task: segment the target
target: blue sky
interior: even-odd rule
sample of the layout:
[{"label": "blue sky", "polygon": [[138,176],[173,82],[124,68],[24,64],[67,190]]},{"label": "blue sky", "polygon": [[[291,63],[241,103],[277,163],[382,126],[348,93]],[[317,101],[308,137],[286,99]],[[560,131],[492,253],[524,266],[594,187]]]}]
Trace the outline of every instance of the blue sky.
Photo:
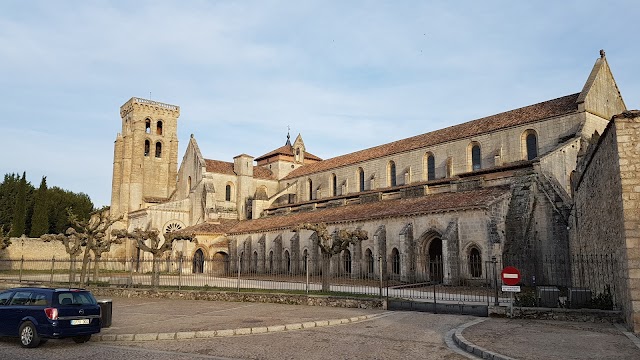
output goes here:
[{"label": "blue sky", "polygon": [[284,144],[288,125],[294,138],[300,132],[309,151],[324,159],[581,91],[600,49],[604,50],[628,108],[640,109],[640,76],[637,17],[640,2],[634,1],[161,1],[41,1],[1,0],[0,9],[0,173],[25,172],[35,187],[45,174],[49,184],[88,194],[97,206],[110,204],[113,142],[121,127],[119,107],[134,95],[181,106],[179,124],[180,162],[190,134],[194,134],[205,157],[227,161],[244,152],[257,157]]}]

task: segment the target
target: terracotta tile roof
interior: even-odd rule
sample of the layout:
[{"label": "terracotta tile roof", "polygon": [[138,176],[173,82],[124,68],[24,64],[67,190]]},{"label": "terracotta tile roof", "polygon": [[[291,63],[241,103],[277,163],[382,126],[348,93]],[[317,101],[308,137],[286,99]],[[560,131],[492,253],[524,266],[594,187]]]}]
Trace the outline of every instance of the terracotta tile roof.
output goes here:
[{"label": "terracotta tile roof", "polygon": [[177,231],[179,233],[183,233],[204,234],[224,234],[228,231],[240,221],[236,220],[230,220],[222,219],[217,222],[207,222],[191,226]]},{"label": "terracotta tile roof", "polygon": [[[286,144],[281,147],[259,157],[254,160],[258,161],[274,156],[279,155],[283,155],[294,156],[293,146]],[[323,160],[317,156],[305,151],[304,156],[308,159],[319,161]]]},{"label": "terracotta tile roof", "polygon": [[[205,159],[206,171],[219,174],[236,175],[234,171],[234,164],[230,162],[226,162],[217,160]],[[259,166],[254,166],[253,175],[254,173],[254,178],[261,179],[275,180],[273,173],[269,169]]]},{"label": "terracotta tile roof", "polygon": [[275,180],[275,176],[273,175],[272,171],[266,168],[259,166],[254,166],[254,172],[253,170],[254,178],[261,179]]},{"label": "terracotta tile roof", "polygon": [[544,119],[577,111],[577,100],[579,93],[574,94],[509,111],[423,134],[367,149],[329,159],[323,161],[302,166],[289,174],[283,179],[290,179],[357,163],[386,156],[431,146],[460,139],[467,138],[509,127],[531,123]]},{"label": "terracotta tile roof", "polygon": [[417,198],[411,198],[395,200],[388,200],[364,204],[349,205],[313,211],[267,217],[258,219],[242,221],[231,229],[227,234],[237,234],[289,228],[302,223],[336,223],[346,221],[368,220],[380,218],[393,217],[444,211],[449,210],[461,210],[477,208],[484,208],[500,197],[509,192],[509,186],[501,186],[471,191],[452,193],[444,193],[429,195]]}]

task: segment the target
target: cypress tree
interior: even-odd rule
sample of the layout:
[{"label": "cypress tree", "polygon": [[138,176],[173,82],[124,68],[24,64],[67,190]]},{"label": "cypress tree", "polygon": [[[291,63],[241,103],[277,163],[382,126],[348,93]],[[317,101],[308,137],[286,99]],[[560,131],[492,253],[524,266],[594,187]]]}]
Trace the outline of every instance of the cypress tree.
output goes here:
[{"label": "cypress tree", "polygon": [[26,225],[27,205],[26,193],[27,193],[26,173],[24,171],[18,187],[18,192],[16,198],[14,209],[14,216],[12,222],[12,229],[10,235],[12,237],[18,237],[24,234]]},{"label": "cypress tree", "polygon": [[49,231],[49,223],[48,194],[46,181],[46,177],[43,176],[41,183],[35,195],[33,213],[31,221],[30,237],[39,237]]},{"label": "cypress tree", "polygon": [[11,226],[14,214],[14,208],[20,181],[20,174],[5,174],[3,182],[0,185],[0,225],[4,230],[6,235]]}]

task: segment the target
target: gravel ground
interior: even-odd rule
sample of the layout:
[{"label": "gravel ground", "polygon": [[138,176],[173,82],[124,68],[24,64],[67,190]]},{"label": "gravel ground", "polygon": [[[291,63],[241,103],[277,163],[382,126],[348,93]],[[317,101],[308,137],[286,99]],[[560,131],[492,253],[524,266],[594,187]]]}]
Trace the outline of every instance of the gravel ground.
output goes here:
[{"label": "gravel ground", "polygon": [[383,316],[375,319],[349,324],[269,334],[261,334],[210,339],[125,343],[117,345],[171,352],[188,353],[239,359],[323,359],[465,359],[448,348],[444,342],[444,336],[448,330],[471,320],[469,316],[441,315],[411,312],[390,312]]},{"label": "gravel ground", "polygon": [[616,327],[610,324],[600,323],[564,322],[556,321],[491,318],[462,332],[468,341],[492,351],[522,360],[547,359],[618,359],[640,359],[640,349]]}]

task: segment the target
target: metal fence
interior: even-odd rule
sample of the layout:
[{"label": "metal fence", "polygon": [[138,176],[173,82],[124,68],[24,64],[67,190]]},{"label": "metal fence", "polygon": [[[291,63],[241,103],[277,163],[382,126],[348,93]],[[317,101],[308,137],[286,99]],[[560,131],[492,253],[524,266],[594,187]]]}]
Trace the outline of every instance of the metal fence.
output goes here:
[{"label": "metal fence", "polygon": [[253,259],[205,258],[163,258],[156,261],[159,282],[153,283],[154,260],[150,259],[102,259],[98,262],[88,261],[82,278],[82,264],[79,259],[73,262],[68,259],[18,260],[0,260],[0,281],[79,286],[90,284],[101,286],[132,287],[144,288],[154,286],[183,289],[204,288],[231,291],[251,291],[309,293],[327,293],[360,294],[425,302],[457,304],[498,304],[510,302],[510,295],[501,291],[500,271],[507,265],[520,269],[522,292],[516,294],[516,306],[617,308],[618,273],[616,260],[609,256],[577,256],[570,258],[547,258],[536,260],[520,258],[483,260],[474,256],[455,261],[439,257],[411,261],[398,255],[386,259],[369,257],[361,260],[335,255],[323,266],[322,259],[266,259],[260,262]]}]

